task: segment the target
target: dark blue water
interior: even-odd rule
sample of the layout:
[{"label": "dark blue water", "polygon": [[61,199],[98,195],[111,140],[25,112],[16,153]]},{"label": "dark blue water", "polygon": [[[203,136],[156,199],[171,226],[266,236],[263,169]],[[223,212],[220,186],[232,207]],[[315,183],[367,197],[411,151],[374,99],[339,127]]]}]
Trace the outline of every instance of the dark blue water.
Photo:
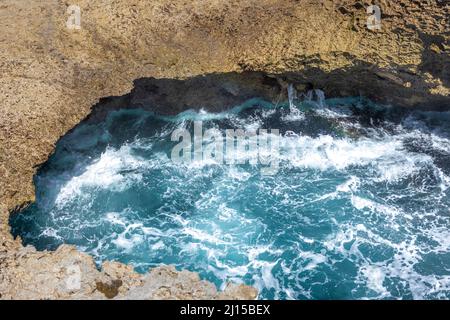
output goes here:
[{"label": "dark blue water", "polygon": [[[174,264],[177,268],[200,272],[201,277],[223,287],[228,281],[241,282],[257,287],[260,291],[259,299],[323,299],[410,298],[423,299],[450,298],[450,113],[399,112],[354,99],[326,101],[327,106],[302,102],[298,107],[274,106],[255,100],[229,112],[217,114],[186,112],[175,117],[163,117],[139,110],[112,112],[103,123],[83,123],[60,140],[54,154],[35,176],[37,202],[11,218],[12,233],[22,237],[24,244],[32,244],[40,250],[57,248],[62,243],[72,244],[94,256],[97,261],[114,260],[133,264],[140,273],[160,264]],[[178,128],[192,129],[194,120],[202,120],[204,128],[281,129],[280,171],[272,176],[261,176],[260,165],[230,165],[199,161],[176,165],[169,157],[175,143],[170,140],[171,133]],[[288,129],[298,135],[284,135]]]}]

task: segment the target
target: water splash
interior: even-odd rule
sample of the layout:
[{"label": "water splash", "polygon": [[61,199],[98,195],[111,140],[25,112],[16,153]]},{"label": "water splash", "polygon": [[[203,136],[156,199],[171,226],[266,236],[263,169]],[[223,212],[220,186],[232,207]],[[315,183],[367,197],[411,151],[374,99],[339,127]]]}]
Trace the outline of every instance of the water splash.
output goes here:
[{"label": "water splash", "polygon": [[318,105],[318,106],[322,108],[325,107],[325,103],[326,99],[325,94],[322,90],[318,89],[314,89],[314,91],[316,98],[316,102]]},{"label": "water splash", "polygon": [[287,89],[288,95],[289,107],[291,111],[298,109],[295,104],[296,100],[300,100],[302,98],[304,102],[313,103],[319,107],[322,108],[326,106],[326,97],[324,92],[320,89],[315,89],[309,90],[305,93],[298,93],[293,84],[289,84]]},{"label": "water splash", "polygon": [[297,99],[297,92],[293,85],[294,84],[289,84],[288,87],[288,95],[289,107],[291,111],[297,108],[295,106],[294,104],[294,100]]},{"label": "water splash", "polygon": [[320,107],[324,107],[326,99],[325,94],[322,90],[318,89],[311,89],[313,90],[308,90],[306,94],[302,94],[304,101],[315,104],[316,106]]}]

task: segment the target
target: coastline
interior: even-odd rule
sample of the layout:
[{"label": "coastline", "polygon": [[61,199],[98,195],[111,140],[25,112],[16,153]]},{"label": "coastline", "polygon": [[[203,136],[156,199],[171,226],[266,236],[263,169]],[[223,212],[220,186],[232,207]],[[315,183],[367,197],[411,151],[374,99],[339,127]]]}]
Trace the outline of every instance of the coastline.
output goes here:
[{"label": "coastline", "polygon": [[[23,248],[19,239],[14,240],[9,230],[8,218],[11,210],[34,200],[33,176],[38,166],[47,160],[59,138],[90,114],[92,108],[101,98],[125,95],[133,89],[133,80],[145,78],[187,79],[202,75],[249,71],[261,71],[275,75],[279,83],[296,82],[300,90],[311,85],[324,90],[327,96],[364,95],[370,97],[383,97],[384,102],[406,107],[442,110],[450,105],[448,68],[450,47],[445,8],[435,5],[420,7],[411,1],[398,1],[384,8],[383,29],[374,33],[365,28],[365,10],[354,6],[354,1],[322,1],[322,5],[309,1],[207,1],[154,1],[151,5],[137,1],[113,0],[107,6],[86,0],[78,2],[82,10],[81,30],[67,30],[65,26],[67,1],[26,1],[6,0],[0,7],[0,16],[4,24],[0,47],[0,220],[0,299],[33,299],[58,298],[65,299],[131,297],[140,294],[148,298],[256,298],[256,291],[250,287],[230,285],[223,294],[193,273],[175,271],[169,267],[156,268],[144,276],[137,275],[129,266],[107,262],[99,272],[90,257],[65,244],[54,252],[39,252],[30,247]],[[78,264],[83,274],[80,290],[67,290],[65,286],[68,265]]]}]

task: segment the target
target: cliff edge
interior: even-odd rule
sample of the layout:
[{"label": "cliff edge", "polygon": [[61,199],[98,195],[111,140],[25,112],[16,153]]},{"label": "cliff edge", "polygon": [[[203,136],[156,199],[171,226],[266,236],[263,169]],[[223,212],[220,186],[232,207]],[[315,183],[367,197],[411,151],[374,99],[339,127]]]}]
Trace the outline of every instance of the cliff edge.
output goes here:
[{"label": "cliff edge", "polygon": [[[200,280],[196,274],[167,267],[155,268],[146,275],[138,275],[128,265],[106,262],[101,271],[97,270],[91,257],[68,246],[62,246],[54,252],[39,252],[31,247],[23,247],[19,239],[13,240],[7,220],[12,209],[34,200],[33,176],[39,164],[45,162],[60,137],[89,114],[92,106],[103,97],[124,95],[132,89],[134,80],[144,78],[186,79],[206,74],[251,71],[262,71],[282,82],[294,82],[298,88],[316,87],[324,90],[327,96],[363,95],[383,103],[413,108],[447,110],[450,106],[450,83],[449,2],[445,0],[414,1],[410,0],[385,0],[373,1],[381,9],[381,28],[367,28],[367,20],[371,14],[366,12],[372,1],[324,0],[155,0],[78,0],[80,20],[70,20],[75,11],[67,9],[73,4],[66,0],[2,0],[0,7],[0,298],[136,298],[256,298],[256,289],[231,284],[221,293],[209,282]],[[78,271],[82,275],[79,284],[74,277]]]}]

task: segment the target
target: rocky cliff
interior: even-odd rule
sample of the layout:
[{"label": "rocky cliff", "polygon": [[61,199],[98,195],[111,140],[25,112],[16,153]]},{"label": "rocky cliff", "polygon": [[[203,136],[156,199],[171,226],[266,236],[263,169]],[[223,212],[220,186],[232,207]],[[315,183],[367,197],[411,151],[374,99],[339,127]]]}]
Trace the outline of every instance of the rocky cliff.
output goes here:
[{"label": "rocky cliff", "polygon": [[[328,96],[363,95],[382,102],[407,107],[435,109],[447,109],[450,105],[450,83],[449,2],[445,0],[381,0],[372,2],[381,8],[381,29],[369,30],[366,24],[369,15],[366,10],[372,1],[326,0],[99,0],[77,0],[81,15],[79,29],[66,27],[71,13],[66,10],[72,3],[67,0],[1,0],[0,5],[0,291],[0,298],[123,298],[130,297],[159,298],[255,298],[255,290],[249,287],[230,285],[222,294],[192,273],[176,271],[169,267],[156,268],[146,275],[136,275],[129,266],[107,262],[99,272],[90,257],[64,245],[55,252],[40,252],[22,246],[19,239],[13,240],[9,231],[8,218],[11,210],[34,199],[33,176],[37,167],[46,160],[60,137],[90,113],[91,107],[104,97],[125,95],[133,88],[133,81],[140,78],[190,79],[200,75],[250,71],[265,72],[281,86],[287,82],[295,83],[298,89],[312,87],[322,88]],[[73,265],[82,275],[79,287],[69,285]]]}]

